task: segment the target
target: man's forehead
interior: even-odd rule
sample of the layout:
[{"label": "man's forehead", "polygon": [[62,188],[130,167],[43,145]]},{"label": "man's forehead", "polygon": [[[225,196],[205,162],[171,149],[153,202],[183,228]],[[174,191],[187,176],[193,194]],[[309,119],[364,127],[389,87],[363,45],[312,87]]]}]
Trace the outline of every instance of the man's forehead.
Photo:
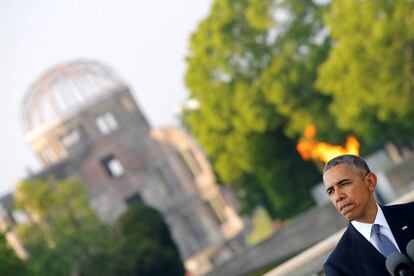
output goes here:
[{"label": "man's forehead", "polygon": [[324,172],[323,177],[323,181],[325,185],[325,186],[330,185],[342,179],[342,178],[346,178],[349,174],[354,172],[352,166],[346,163],[342,163],[328,169],[328,170]]}]

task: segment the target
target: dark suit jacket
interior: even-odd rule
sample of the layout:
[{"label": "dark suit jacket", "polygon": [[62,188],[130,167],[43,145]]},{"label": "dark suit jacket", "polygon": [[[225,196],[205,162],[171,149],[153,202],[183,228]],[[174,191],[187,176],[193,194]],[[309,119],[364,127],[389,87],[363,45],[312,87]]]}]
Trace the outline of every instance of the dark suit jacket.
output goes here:
[{"label": "dark suit jacket", "polygon": [[[324,265],[324,271],[327,276],[343,275],[362,276],[374,276],[389,275],[385,266],[385,257],[364,237],[359,233],[350,222],[348,228],[329,257]],[[408,242],[414,238],[414,202],[405,204],[386,206],[380,206],[388,223],[396,241],[402,253],[406,254],[406,246]],[[408,227],[403,231],[404,225]]]}]

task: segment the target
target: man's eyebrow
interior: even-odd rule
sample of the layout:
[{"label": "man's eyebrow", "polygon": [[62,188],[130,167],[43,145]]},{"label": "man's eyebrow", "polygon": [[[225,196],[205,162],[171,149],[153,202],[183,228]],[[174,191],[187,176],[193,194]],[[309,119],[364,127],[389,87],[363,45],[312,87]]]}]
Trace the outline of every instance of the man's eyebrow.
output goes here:
[{"label": "man's eyebrow", "polygon": [[[350,179],[346,178],[344,179],[342,179],[335,183],[333,184],[336,185],[340,185],[344,183],[345,182],[350,181]],[[327,192],[334,187],[332,186],[334,185],[329,185],[331,186],[326,187],[326,192]]]},{"label": "man's eyebrow", "polygon": [[350,181],[350,179],[346,178],[344,179],[342,179],[337,182],[336,181],[336,185],[338,185],[342,184],[347,181]]}]

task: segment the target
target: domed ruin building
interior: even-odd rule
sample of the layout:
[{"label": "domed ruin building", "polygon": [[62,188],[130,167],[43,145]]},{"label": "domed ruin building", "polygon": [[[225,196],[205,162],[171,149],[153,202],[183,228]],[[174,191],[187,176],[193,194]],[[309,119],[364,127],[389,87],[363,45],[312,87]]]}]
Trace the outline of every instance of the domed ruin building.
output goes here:
[{"label": "domed ruin building", "polygon": [[46,178],[51,175],[58,179],[74,176],[87,186],[93,207],[102,221],[110,224],[125,211],[130,203],[137,199],[141,199],[147,204],[157,209],[163,214],[188,270],[196,274],[207,272],[212,268],[211,260],[220,256],[230,256],[232,251],[225,245],[243,229],[242,221],[235,211],[231,202],[216,183],[208,162],[194,141],[185,132],[174,128],[152,130],[133,97],[127,85],[107,67],[95,61],[81,60],[56,66],[40,77],[29,89],[23,101],[22,117],[25,131],[25,140],[42,165],[42,170],[29,177],[36,178]]}]

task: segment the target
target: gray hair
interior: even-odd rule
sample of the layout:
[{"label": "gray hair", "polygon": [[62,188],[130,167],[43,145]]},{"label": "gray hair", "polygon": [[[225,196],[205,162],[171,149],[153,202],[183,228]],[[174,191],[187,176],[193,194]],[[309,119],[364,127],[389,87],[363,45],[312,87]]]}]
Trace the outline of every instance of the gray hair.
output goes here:
[{"label": "gray hair", "polygon": [[347,164],[351,166],[355,169],[359,171],[364,175],[365,175],[371,172],[365,160],[359,156],[347,154],[345,155],[341,155],[332,159],[325,165],[323,169],[323,173],[324,173],[333,167],[343,163]]}]

